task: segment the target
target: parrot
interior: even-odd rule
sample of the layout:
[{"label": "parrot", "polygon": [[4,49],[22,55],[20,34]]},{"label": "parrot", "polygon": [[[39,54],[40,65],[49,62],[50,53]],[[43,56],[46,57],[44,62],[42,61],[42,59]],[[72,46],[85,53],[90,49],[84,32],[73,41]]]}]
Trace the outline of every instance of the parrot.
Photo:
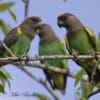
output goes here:
[{"label": "parrot", "polygon": [[[63,42],[56,36],[51,26],[47,24],[43,23],[42,25],[41,23],[37,30],[36,34],[38,35],[40,39],[39,44],[39,55],[42,55],[40,56],[45,55],[66,55],[66,53]],[[55,89],[59,91],[63,94],[65,94],[66,85],[66,81],[67,81],[66,75],[61,74],[50,71],[44,70],[44,73],[46,76],[47,81],[49,82],[52,89],[55,90]],[[64,59],[47,59],[43,60],[40,60],[41,63],[44,64],[53,66],[60,68],[66,69],[67,67],[67,61]]]},{"label": "parrot", "polygon": [[[36,29],[41,21],[41,18],[37,16],[34,16],[30,17],[24,20],[21,24],[14,28],[7,34],[3,40],[3,42],[12,52],[15,56],[25,56],[27,53],[30,47],[31,42],[35,36],[35,33]],[[4,47],[3,45],[0,45],[0,56],[3,57],[11,56]],[[4,66],[5,64],[6,63],[2,63],[1,65],[0,63],[0,66]]]},{"label": "parrot", "polygon": [[[57,23],[59,27],[63,27],[65,28],[67,32],[65,36],[66,47],[69,53],[70,54],[75,55],[79,55],[92,54],[96,52],[97,51],[96,40],[95,36],[92,30],[89,28],[83,25],[78,18],[74,15],[70,13],[64,13],[60,15],[57,18]],[[75,62],[85,70],[88,76],[90,84],[91,83],[99,83],[100,81],[100,71],[98,67],[100,66],[100,64],[98,62],[95,58],[91,59],[74,59]]]}]

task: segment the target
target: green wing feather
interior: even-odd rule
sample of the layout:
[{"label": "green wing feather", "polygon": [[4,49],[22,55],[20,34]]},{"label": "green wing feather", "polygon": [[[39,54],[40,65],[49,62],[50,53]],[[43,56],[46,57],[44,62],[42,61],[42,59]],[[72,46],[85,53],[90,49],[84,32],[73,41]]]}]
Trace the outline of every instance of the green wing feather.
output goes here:
[{"label": "green wing feather", "polygon": [[95,36],[93,32],[90,28],[86,27],[85,26],[85,30],[89,38],[91,44],[94,50],[96,51],[97,46],[96,45],[96,40]]},{"label": "green wing feather", "polygon": [[[39,51],[39,55],[66,55],[66,53],[63,45],[60,40],[55,40],[57,41],[50,42],[44,45],[45,44],[40,44]],[[58,67],[65,68],[66,68],[66,64],[64,65],[61,64],[64,62],[66,62],[66,60],[61,60],[57,59],[59,60],[54,61],[56,60],[42,60],[42,64],[43,63],[49,64],[53,66],[57,66],[58,64]]]},{"label": "green wing feather", "polygon": [[[26,54],[30,46],[30,44],[31,40],[23,33],[19,35],[17,32],[17,28],[14,28],[13,30],[9,32],[3,41],[6,45],[16,56],[21,55],[22,55]],[[8,52],[5,50],[3,46],[0,46],[0,55],[4,57],[9,56]]]},{"label": "green wing feather", "polygon": [[[45,43],[40,44],[39,49],[39,55],[66,55],[66,53],[64,47],[64,46],[59,39],[51,42]],[[60,74],[52,73],[54,72],[44,70],[44,71],[47,76],[47,78],[50,83],[50,84],[54,90],[56,87],[56,89],[60,89],[62,93],[65,93],[66,81],[66,76]],[[47,60],[41,60],[41,64],[42,63],[50,65],[61,68],[66,68],[67,66],[67,61],[64,59],[50,60],[51,59]]]}]

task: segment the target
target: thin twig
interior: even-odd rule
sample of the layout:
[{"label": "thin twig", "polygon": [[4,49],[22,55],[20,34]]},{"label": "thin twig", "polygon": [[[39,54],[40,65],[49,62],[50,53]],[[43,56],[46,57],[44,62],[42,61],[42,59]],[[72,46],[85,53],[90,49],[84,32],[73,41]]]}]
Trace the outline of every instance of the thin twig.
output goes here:
[{"label": "thin twig", "polygon": [[24,18],[25,20],[28,16],[29,3],[29,0],[23,0],[23,1],[25,4],[25,13]]},{"label": "thin twig", "polygon": [[100,93],[100,89],[97,89],[97,90],[88,95],[88,99],[89,98],[94,95],[98,93]]},{"label": "thin twig", "polygon": [[38,79],[32,74],[30,74],[32,73],[25,69],[26,68],[16,66],[18,68],[22,71],[24,72],[30,77],[37,82],[43,85],[49,92],[55,99],[55,100],[59,100],[58,96],[56,94],[53,89],[48,86],[46,81],[40,80],[42,79]]},{"label": "thin twig", "polygon": [[11,56],[15,57],[15,56],[12,52],[6,45],[7,44],[2,43],[4,42],[0,40],[1,45],[4,47]]},{"label": "thin twig", "polygon": [[[72,73],[67,69],[63,69],[53,66],[46,65],[44,64],[40,64],[32,62],[22,63],[18,63],[17,61],[17,64],[21,64],[20,65],[34,68],[40,68],[45,70],[49,70],[60,74],[63,74],[72,78],[74,78],[75,75]],[[15,64],[16,64],[16,63],[15,62]]]}]

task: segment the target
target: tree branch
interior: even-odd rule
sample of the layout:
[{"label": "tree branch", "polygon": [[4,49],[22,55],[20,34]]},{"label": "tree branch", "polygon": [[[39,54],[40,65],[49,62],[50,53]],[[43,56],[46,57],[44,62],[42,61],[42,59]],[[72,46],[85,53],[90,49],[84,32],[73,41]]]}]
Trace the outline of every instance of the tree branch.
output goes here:
[{"label": "tree branch", "polygon": [[[20,65],[30,67],[40,68],[45,70],[49,70],[57,73],[64,74],[67,76],[69,76],[73,78],[74,78],[75,75],[68,70],[69,69],[64,69],[58,68],[54,66],[51,66],[43,64],[39,64],[32,62],[28,62],[26,63],[19,63]],[[15,64],[16,64],[16,63],[15,62]],[[17,62],[17,64],[18,64],[18,63]]]},{"label": "tree branch", "polygon": [[12,52],[6,45],[7,44],[2,43],[4,42],[0,40],[1,45],[4,47],[11,56],[15,57],[15,56]]},{"label": "tree branch", "polygon": [[24,15],[25,13],[24,18],[25,20],[28,16],[29,3],[29,0],[23,0],[23,1],[25,4],[25,12]]},{"label": "tree branch", "polygon": [[25,69],[26,68],[16,66],[18,68],[25,73],[34,80],[39,83],[48,90],[51,95],[56,99],[54,100],[59,100],[59,98],[52,88],[50,88],[47,84],[47,82],[40,79],[38,79],[32,74],[30,74],[32,73]]},{"label": "tree branch", "polygon": [[95,54],[85,55],[67,55],[69,54],[63,55],[48,55],[50,56],[45,55],[41,56],[29,57],[26,56],[26,57],[12,57],[0,58],[0,61],[7,61],[5,60],[12,61],[17,61],[22,60],[23,61],[27,61],[27,57],[28,58],[28,61],[34,61],[38,60],[51,59],[94,59],[92,58],[100,59],[100,53],[96,54],[98,53],[93,53]]}]

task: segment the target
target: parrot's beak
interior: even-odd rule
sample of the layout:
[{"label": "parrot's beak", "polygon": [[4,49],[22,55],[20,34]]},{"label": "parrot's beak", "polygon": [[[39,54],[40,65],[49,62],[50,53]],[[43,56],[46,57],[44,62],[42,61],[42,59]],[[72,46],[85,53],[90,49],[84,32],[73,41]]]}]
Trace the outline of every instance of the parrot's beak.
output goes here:
[{"label": "parrot's beak", "polygon": [[58,21],[57,23],[60,28],[64,26],[64,25],[63,21]]},{"label": "parrot's beak", "polygon": [[40,22],[36,27],[35,31],[38,36],[39,34],[39,29],[41,25]]},{"label": "parrot's beak", "polygon": [[42,23],[39,23],[35,25],[35,31],[37,35],[37,30],[39,30],[39,28],[41,24]]}]

